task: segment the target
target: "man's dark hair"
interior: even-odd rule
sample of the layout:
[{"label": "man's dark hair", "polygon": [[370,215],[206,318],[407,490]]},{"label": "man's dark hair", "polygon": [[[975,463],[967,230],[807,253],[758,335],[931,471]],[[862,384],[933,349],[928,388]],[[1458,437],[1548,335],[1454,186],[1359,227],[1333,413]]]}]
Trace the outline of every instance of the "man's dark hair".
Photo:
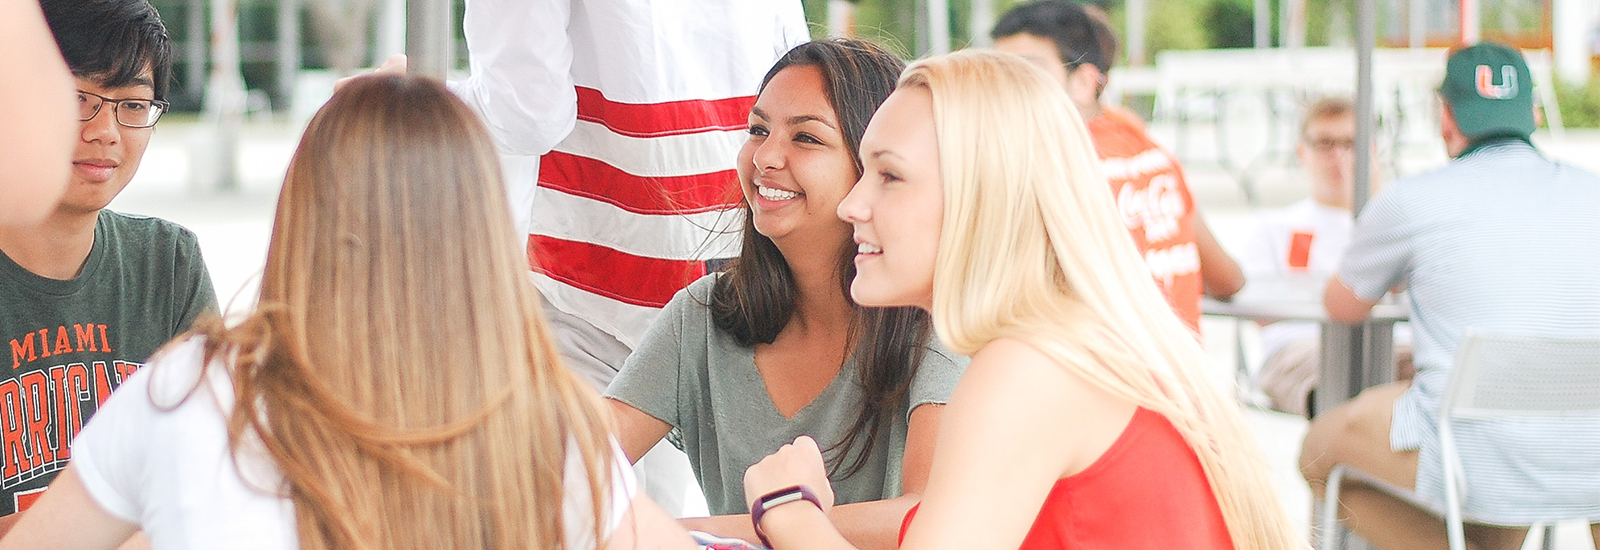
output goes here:
[{"label": "man's dark hair", "polygon": [[1071,69],[1082,64],[1091,64],[1108,75],[1116,56],[1116,39],[1103,13],[1067,0],[1041,0],[1016,6],[1003,15],[990,34],[991,38],[998,39],[1025,33],[1048,39],[1054,43],[1061,61]]},{"label": "man's dark hair", "polygon": [[109,88],[114,88],[140,84],[140,78],[147,68],[151,73],[155,99],[165,99],[169,89],[173,58],[171,41],[155,8],[146,0],[42,0],[41,4],[45,17],[66,62],[73,74]]}]

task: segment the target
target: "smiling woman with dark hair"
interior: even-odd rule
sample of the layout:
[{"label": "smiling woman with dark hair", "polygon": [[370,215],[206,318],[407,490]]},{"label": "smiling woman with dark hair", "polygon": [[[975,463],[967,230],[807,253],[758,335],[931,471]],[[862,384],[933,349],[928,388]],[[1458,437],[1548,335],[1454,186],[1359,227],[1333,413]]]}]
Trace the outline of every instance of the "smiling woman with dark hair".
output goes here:
[{"label": "smiling woman with dark hair", "polygon": [[904,64],[884,50],[859,40],[809,42],[790,51],[768,72],[749,118],[749,136],[737,160],[745,214],[742,251],[724,273],[706,276],[674,296],[607,392],[619,419],[619,440],[634,460],[674,430],[705,492],[712,514],[733,516],[684,521],[693,528],[755,540],[742,490],[744,469],[801,433],[816,436],[828,447],[831,474],[842,497],[838,520],[851,538],[868,547],[893,548],[894,521],[913,503],[925,479],[940,410],[966,361],[934,344],[927,314],[913,308],[866,309],[849,300],[855,246],[848,227],[832,213],[860,175],[859,140],[874,111],[890,93]]}]

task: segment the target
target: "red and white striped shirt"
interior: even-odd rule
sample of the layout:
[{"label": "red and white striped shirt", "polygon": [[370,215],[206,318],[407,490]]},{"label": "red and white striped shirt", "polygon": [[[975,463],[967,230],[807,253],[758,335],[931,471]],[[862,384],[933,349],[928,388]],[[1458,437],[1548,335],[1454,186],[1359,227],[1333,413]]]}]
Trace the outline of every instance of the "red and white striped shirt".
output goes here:
[{"label": "red and white striped shirt", "polygon": [[473,75],[454,89],[483,116],[503,153],[514,214],[526,233],[535,283],[553,307],[585,319],[632,348],[671,295],[704,274],[704,260],[737,255],[742,217],[734,160],[746,134],[747,116],[761,78],[781,54],[809,39],[800,5],[795,0],[475,0],[468,4],[465,23]]}]

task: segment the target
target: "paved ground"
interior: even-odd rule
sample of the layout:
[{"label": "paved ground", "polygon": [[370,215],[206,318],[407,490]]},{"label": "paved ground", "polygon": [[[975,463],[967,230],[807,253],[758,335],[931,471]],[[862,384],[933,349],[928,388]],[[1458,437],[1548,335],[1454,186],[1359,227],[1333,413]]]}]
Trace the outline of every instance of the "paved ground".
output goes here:
[{"label": "paved ground", "polygon": [[[183,224],[197,233],[223,307],[233,313],[247,311],[253,300],[259,271],[264,264],[277,193],[299,134],[300,125],[286,122],[258,121],[246,125],[241,150],[239,190],[226,193],[194,188],[188,183],[192,153],[211,138],[203,126],[170,119],[159,127],[137,178],[112,205],[114,210],[158,216]],[[1307,196],[1303,176],[1286,156],[1257,155],[1248,174],[1257,182],[1257,205],[1248,204],[1238,183],[1240,172],[1207,160],[1206,128],[1191,130],[1191,143],[1200,142],[1187,153],[1188,178],[1197,200],[1217,236],[1227,247],[1239,242],[1250,230],[1249,215],[1253,207],[1281,207]],[[1298,475],[1295,463],[1306,422],[1294,416],[1250,410],[1247,417],[1272,465],[1272,477],[1293,517],[1307,525],[1310,515],[1310,492]],[[1570,131],[1560,140],[1541,134],[1534,139],[1551,157],[1600,171],[1600,131]],[[1220,380],[1231,380],[1233,326],[1228,320],[1208,319],[1203,328]],[[1441,147],[1421,143],[1406,148],[1396,164],[1406,174],[1443,164],[1446,159]],[[1563,526],[1559,548],[1576,550],[1589,542],[1587,531],[1580,526]],[[1173,143],[1176,130],[1157,126],[1151,129],[1162,141]]]}]

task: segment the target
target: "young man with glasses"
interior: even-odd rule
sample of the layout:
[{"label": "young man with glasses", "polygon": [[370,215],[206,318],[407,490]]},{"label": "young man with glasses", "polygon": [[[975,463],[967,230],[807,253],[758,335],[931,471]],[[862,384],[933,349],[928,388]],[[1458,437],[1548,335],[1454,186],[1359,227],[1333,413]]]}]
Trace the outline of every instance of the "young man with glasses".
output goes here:
[{"label": "young man with glasses", "polygon": [[1154,278],[1178,316],[1198,332],[1202,293],[1222,300],[1233,296],[1245,283],[1239,267],[1214,238],[1197,209],[1177,159],[1152,141],[1136,117],[1122,109],[1099,103],[1116,53],[1116,39],[1103,14],[1066,0],[1041,0],[1016,6],[1002,17],[991,33],[996,50],[1016,54],[1038,66],[1061,84],[1084,120],[1121,213]]},{"label": "young man with glasses", "polygon": [[188,328],[202,312],[216,311],[216,298],[194,234],[167,221],[104,210],[135,175],[162,112],[171,69],[171,45],[157,12],[144,0],[43,0],[45,18],[75,79],[80,123],[67,187],[56,207],[40,224],[0,228],[0,343],[9,354],[0,355],[8,369],[0,369],[0,517],[0,530],[7,529],[70,460],[72,437],[116,387],[162,345]]},{"label": "young man with glasses", "polygon": [[[1307,108],[1297,149],[1298,159],[1310,182],[1310,196],[1285,208],[1258,212],[1254,217],[1255,228],[1250,244],[1240,251],[1240,262],[1249,278],[1258,279],[1309,277],[1325,280],[1336,271],[1338,263],[1348,244],[1353,223],[1352,213],[1355,125],[1354,104],[1346,97],[1329,97],[1317,100]],[[1264,360],[1256,382],[1271,401],[1272,408],[1309,417],[1311,392],[1319,380],[1320,332],[1319,323],[1288,321],[1269,324],[1261,329]],[[1410,379],[1409,326],[1396,331],[1397,374],[1400,379]]]}]

